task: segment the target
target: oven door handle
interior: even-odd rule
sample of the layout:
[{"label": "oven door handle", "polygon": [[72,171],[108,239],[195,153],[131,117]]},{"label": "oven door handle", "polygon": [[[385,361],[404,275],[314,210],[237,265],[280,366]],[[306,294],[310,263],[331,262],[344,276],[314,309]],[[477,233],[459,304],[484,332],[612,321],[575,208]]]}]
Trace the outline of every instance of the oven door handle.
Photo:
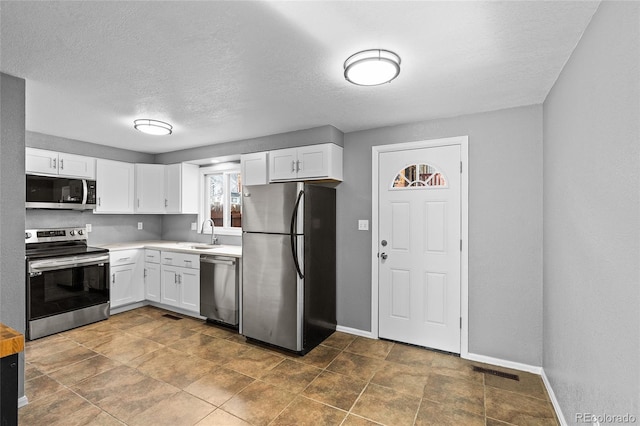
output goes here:
[{"label": "oven door handle", "polygon": [[103,255],[95,256],[88,256],[82,257],[78,256],[70,257],[54,260],[51,259],[43,260],[30,261],[28,269],[29,273],[38,272],[42,272],[72,268],[85,265],[104,263],[109,263],[109,257],[108,253]]}]

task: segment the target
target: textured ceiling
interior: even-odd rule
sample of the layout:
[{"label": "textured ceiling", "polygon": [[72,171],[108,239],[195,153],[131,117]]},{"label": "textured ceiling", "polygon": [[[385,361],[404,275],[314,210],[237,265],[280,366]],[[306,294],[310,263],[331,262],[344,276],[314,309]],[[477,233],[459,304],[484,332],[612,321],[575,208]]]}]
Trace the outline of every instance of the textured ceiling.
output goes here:
[{"label": "textured ceiling", "polygon": [[[436,2],[382,1],[267,2],[243,1],[133,1],[129,2],[11,1],[0,2],[0,71],[27,79],[27,130],[151,153],[157,153],[331,124],[344,132],[537,103],[542,103],[598,6],[598,2],[583,1]],[[395,50],[402,58],[401,75],[390,84],[373,87],[358,87],[343,80],[343,61],[354,52],[371,48]],[[174,135],[153,138],[132,129],[134,118],[154,118],[174,124]]]}]

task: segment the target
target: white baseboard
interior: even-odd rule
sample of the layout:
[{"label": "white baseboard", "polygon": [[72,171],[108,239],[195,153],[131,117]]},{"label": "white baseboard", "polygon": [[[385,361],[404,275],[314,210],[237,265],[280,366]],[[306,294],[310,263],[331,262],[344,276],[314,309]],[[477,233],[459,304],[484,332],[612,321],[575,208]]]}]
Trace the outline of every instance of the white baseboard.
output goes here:
[{"label": "white baseboard", "polygon": [[498,366],[516,370],[528,372],[540,375],[542,371],[542,367],[525,364],[501,359],[472,353],[468,353],[463,358],[470,360]]},{"label": "white baseboard", "polygon": [[28,398],[25,396],[23,396],[18,399],[18,408],[20,408],[26,406],[28,403]]},{"label": "white baseboard", "polygon": [[561,426],[568,426],[568,425],[562,412],[559,402],[556,397],[554,392],[543,368],[542,367],[541,376],[544,384],[557,416]]},{"label": "white baseboard", "polygon": [[348,327],[337,325],[336,327],[336,331],[344,332],[345,333],[359,336],[373,339],[377,339],[374,337],[370,331],[366,331],[358,329]]}]

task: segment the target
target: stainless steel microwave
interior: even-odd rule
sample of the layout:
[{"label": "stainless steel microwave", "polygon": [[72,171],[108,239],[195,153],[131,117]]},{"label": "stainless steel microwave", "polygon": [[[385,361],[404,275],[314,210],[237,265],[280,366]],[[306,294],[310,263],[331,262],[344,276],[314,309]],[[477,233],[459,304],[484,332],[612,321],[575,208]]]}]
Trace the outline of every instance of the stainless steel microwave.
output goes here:
[{"label": "stainless steel microwave", "polygon": [[94,209],[96,206],[96,181],[76,178],[69,178],[32,175],[26,174],[26,208],[61,209],[72,209],[76,210],[89,209]]}]

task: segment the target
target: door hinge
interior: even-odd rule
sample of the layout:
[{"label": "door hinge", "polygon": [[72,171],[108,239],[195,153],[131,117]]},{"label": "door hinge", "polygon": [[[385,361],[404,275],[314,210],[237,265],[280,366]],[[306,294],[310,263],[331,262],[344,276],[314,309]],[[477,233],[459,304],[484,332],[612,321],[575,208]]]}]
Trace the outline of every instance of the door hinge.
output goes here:
[{"label": "door hinge", "polygon": [[463,247],[462,240],[461,238],[460,240],[460,251],[462,252]]},{"label": "door hinge", "polygon": [[460,162],[460,173],[462,173],[463,169],[463,164],[464,163]]},{"label": "door hinge", "polygon": [[460,329],[462,329],[462,317],[458,318],[460,319]]}]

